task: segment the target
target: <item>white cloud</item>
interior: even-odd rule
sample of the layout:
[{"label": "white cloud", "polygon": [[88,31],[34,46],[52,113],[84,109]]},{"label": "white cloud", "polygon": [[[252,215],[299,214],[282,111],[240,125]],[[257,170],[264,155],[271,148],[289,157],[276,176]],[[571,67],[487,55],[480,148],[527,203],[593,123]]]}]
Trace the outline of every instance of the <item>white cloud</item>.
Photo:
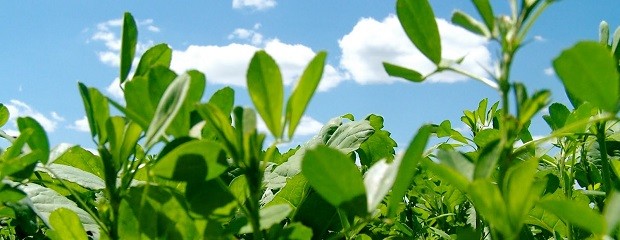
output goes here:
[{"label": "white cloud", "polygon": [[263,43],[263,36],[261,33],[257,32],[258,28],[260,28],[260,24],[255,24],[253,28],[254,29],[249,29],[239,28],[235,29],[230,35],[229,33],[228,39],[232,39],[230,40],[237,39],[246,40],[250,42],[253,45],[257,46]]},{"label": "white cloud", "polygon": [[119,100],[124,100],[124,93],[120,86],[120,78],[116,77],[112,82],[106,89],[106,92],[111,95],[114,99]]},{"label": "white cloud", "polygon": [[549,67],[544,69],[544,74],[548,76],[552,76],[555,75],[555,71],[554,71],[553,67]]},{"label": "white cloud", "polygon": [[322,127],[323,125],[322,123],[309,116],[303,116],[300,121],[298,126],[295,132],[296,136],[305,136],[314,135],[318,133]]},{"label": "white cloud", "polygon": [[[121,28],[123,23],[123,19],[114,19],[97,24],[96,31],[91,37],[90,40],[97,42],[101,42],[105,45],[105,50],[97,51],[97,55],[102,63],[115,67],[120,66],[120,60],[121,40],[120,35],[115,34],[122,32]],[[153,32],[159,32],[160,30],[157,26],[153,25],[153,19],[144,19],[146,20],[136,22],[138,26],[145,26],[148,31]],[[136,55],[140,55],[150,47],[154,42],[150,40],[145,42],[138,42],[136,46]]]},{"label": "white cloud", "polygon": [[[232,44],[221,46],[212,45],[202,46],[191,45],[185,50],[174,50],[172,59],[171,68],[177,72],[183,72],[192,69],[196,69],[205,73],[210,82],[221,84],[239,86],[245,86],[247,68],[252,57],[259,48],[253,45],[247,44],[232,43]],[[290,85],[297,80],[309,62],[316,54],[313,50],[306,46],[299,44],[290,44],[284,43],[277,39],[271,39],[266,42],[264,48],[275,60],[280,68],[285,85]],[[325,73],[321,84],[318,89],[324,91],[335,86],[340,82],[344,80],[346,76],[338,71],[334,66],[327,65],[325,69]]]},{"label": "white cloud", "polygon": [[543,42],[546,41],[546,37],[545,39],[544,37],[540,35],[537,35],[533,37],[534,40],[539,42]]},{"label": "white cloud", "polygon": [[275,7],[277,3],[275,0],[233,0],[232,3],[232,7],[235,9],[246,8],[250,8],[258,10],[263,10]]},{"label": "white cloud", "polygon": [[48,115],[42,113],[31,107],[27,104],[23,102],[18,100],[13,99],[7,104],[4,105],[9,109],[10,116],[9,121],[12,122],[13,126],[18,127],[15,121],[17,117],[22,117],[27,116],[31,117],[37,121],[47,132],[54,132],[57,127],[58,123],[64,121],[64,118],[57,113],[56,112],[52,112]]},{"label": "white cloud", "polygon": [[87,117],[85,115],[84,117],[78,120],[74,121],[75,122],[71,125],[68,125],[67,128],[76,130],[82,132],[90,132],[90,129]]},{"label": "white cloud", "polygon": [[[295,131],[295,136],[299,137],[300,136],[312,136],[318,133],[324,124],[309,116],[303,115]],[[259,116],[257,116],[257,130],[262,133],[269,134],[269,130],[266,125],[263,119]],[[289,130],[285,129],[285,133]]]},{"label": "white cloud", "polygon": [[[423,74],[428,74],[436,68],[425,56],[421,54],[409,40],[403,30],[395,15],[390,15],[381,22],[371,18],[364,18],[358,21],[351,32],[341,38],[339,44],[343,54],[340,61],[341,67],[349,72],[353,80],[361,84],[390,83],[397,81],[397,79],[388,77],[382,66],[382,62],[388,62],[417,70]],[[443,19],[437,19],[438,26],[442,40],[442,58],[455,59],[466,56],[460,67],[472,73],[483,76],[487,76],[486,69],[491,69],[491,55],[486,46],[489,42],[484,39],[450,23]],[[466,80],[468,78],[452,73],[442,73],[433,76],[428,80],[436,82],[453,82]]]}]

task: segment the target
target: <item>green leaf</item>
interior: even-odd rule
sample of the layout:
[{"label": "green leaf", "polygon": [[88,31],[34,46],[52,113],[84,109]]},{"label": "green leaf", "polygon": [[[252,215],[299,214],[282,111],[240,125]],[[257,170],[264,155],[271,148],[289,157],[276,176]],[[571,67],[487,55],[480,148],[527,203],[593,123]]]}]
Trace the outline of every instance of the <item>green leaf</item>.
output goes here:
[{"label": "green leaf", "polygon": [[411,142],[403,156],[399,167],[398,168],[396,177],[388,203],[388,212],[389,216],[394,216],[399,205],[399,204],[412,183],[415,171],[419,162],[425,157],[423,154],[431,133],[431,125],[423,125],[418,131]]},{"label": "green leaf", "polygon": [[619,226],[620,222],[620,195],[618,191],[614,191],[609,198],[606,199],[606,205],[604,211],[604,215],[606,222],[606,235],[611,236]]},{"label": "green leaf", "polygon": [[186,200],[182,195],[175,191],[161,186],[150,185],[130,188],[125,197],[121,201],[119,208],[118,221],[118,229],[119,239],[199,239],[198,231],[192,219],[186,209]]},{"label": "green leaf", "polygon": [[453,23],[466,29],[473,33],[489,38],[491,37],[491,33],[487,26],[473,18],[473,17],[459,10],[456,10],[453,14],[451,19],[452,23]]},{"label": "green leaf", "polygon": [[374,129],[367,120],[361,121],[347,122],[338,127],[324,144],[333,148],[341,150],[341,152],[348,153],[357,150],[363,142],[367,139],[374,133]]},{"label": "green leaf", "polygon": [[281,204],[288,204],[291,208],[294,214],[299,206],[300,206],[308,193],[309,189],[308,181],[302,174],[298,174],[287,180],[285,185],[278,191],[270,202],[265,205],[266,206],[276,205]]},{"label": "green leaf", "polygon": [[30,117],[19,117],[17,120],[17,124],[20,131],[23,131],[27,129],[33,129],[32,135],[28,138],[27,143],[31,150],[41,150],[41,155],[39,160],[44,164],[48,162],[50,151],[49,141],[46,133],[43,128],[37,121]]},{"label": "green leaf", "polygon": [[122,34],[121,43],[121,49],[120,56],[121,54],[120,65],[120,81],[121,85],[126,80],[131,68],[136,49],[137,40],[138,34],[137,27],[135,21],[133,17],[130,13],[126,12],[124,15],[123,22]]},{"label": "green leaf", "polygon": [[327,52],[319,52],[311,61],[306,68],[300,78],[299,81],[293,90],[287,103],[286,116],[286,120],[289,124],[288,129],[288,139],[292,138],[302,116],[320,81],[323,73]]},{"label": "green leaf", "polygon": [[[271,228],[273,225],[278,224],[288,216],[291,211],[290,205],[285,204],[276,205],[270,206],[260,209],[259,213],[260,217],[260,229],[265,230]],[[250,233],[252,230],[250,223],[241,229],[239,233]]]},{"label": "green leaf", "polygon": [[283,87],[282,76],[278,66],[273,58],[264,51],[257,51],[254,55],[250,63],[247,74],[247,83],[249,94],[256,109],[264,121],[267,127],[276,138],[280,138],[282,134],[282,117],[283,95]]},{"label": "green leaf", "polygon": [[316,149],[308,150],[302,162],[302,173],[307,178],[308,182],[322,197],[335,207],[341,208],[350,213],[360,216],[365,216],[367,213],[366,208],[367,204],[364,184],[362,179],[362,175],[354,163],[345,155],[340,151],[324,146],[318,146]]},{"label": "green leaf", "polygon": [[294,223],[289,224],[284,228],[282,232],[278,238],[278,240],[308,240],[312,239],[313,233],[311,228],[307,227],[302,224],[298,222],[294,222]]},{"label": "green leaf", "polygon": [[384,159],[372,165],[364,175],[364,184],[366,192],[367,204],[368,213],[372,214],[388,193],[392,188],[395,182],[399,168],[403,158],[397,158],[389,164],[385,159]]},{"label": "green leaf", "polygon": [[154,117],[149,126],[145,136],[146,141],[145,146],[147,150],[159,141],[162,136],[164,136],[166,130],[182,106],[189,90],[190,84],[190,78],[188,74],[183,74],[175,79],[167,88],[158,104]]},{"label": "green leaf", "polygon": [[489,0],[472,0],[478,12],[483,19],[488,29],[489,29],[492,33],[494,29],[494,25],[495,17]]},{"label": "green leaf", "polygon": [[489,129],[484,129],[478,132],[474,138],[473,140],[474,142],[479,148],[483,148],[495,141],[499,140],[500,136],[500,131],[497,129],[487,128]]},{"label": "green leaf", "polygon": [[228,166],[226,158],[226,154],[223,148],[218,142],[206,140],[196,140],[182,144],[166,154],[161,156],[152,170],[154,174],[164,178],[179,181],[183,181],[210,180],[215,178],[225,172]]},{"label": "green leaf", "polygon": [[97,89],[93,88],[87,88],[83,83],[78,83],[78,85],[83,102],[87,119],[88,119],[90,132],[93,138],[98,136],[99,143],[104,143],[107,138],[107,133],[105,130],[105,124],[109,116],[109,108],[107,99]]},{"label": "green leaf", "polygon": [[384,69],[389,76],[402,78],[413,82],[421,82],[425,80],[425,77],[420,73],[414,70],[413,70],[386,62],[383,62],[383,65]]},{"label": "green leaf", "polygon": [[591,232],[597,234],[603,234],[605,227],[605,219],[601,215],[590,208],[586,205],[573,201],[565,199],[543,199],[537,204],[544,209],[554,214],[567,223],[573,224]]},{"label": "green leaf", "polygon": [[48,162],[48,164],[52,163],[65,165],[77,168],[86,172],[93,174],[98,177],[102,179],[104,178],[104,174],[102,161],[99,156],[97,156],[79,146],[74,146],[67,148],[63,150],[64,147],[60,145],[53,149],[51,155],[60,155],[56,158],[51,158],[56,160]]},{"label": "green leaf", "polygon": [[78,168],[61,164],[50,164],[43,168],[37,168],[37,171],[47,173],[52,177],[57,178],[64,181],[75,183],[85,188],[95,190],[101,190],[106,188],[105,183],[103,179],[91,173],[85,171]]},{"label": "green leaf", "polygon": [[100,230],[98,225],[88,213],[77,206],[77,204],[53,190],[30,182],[29,184],[18,187],[22,191],[27,194],[29,200],[27,203],[46,225],[50,226],[50,217],[51,213],[60,208],[65,208],[70,210],[77,214],[85,230],[93,233],[94,238],[98,240]]},{"label": "green leaf", "polygon": [[234,106],[234,90],[230,87],[225,87],[221,89],[220,89],[213,94],[209,100],[208,103],[214,106],[218,107],[225,116],[229,116],[231,113]]},{"label": "green leaf", "polygon": [[617,57],[615,58],[620,58],[620,37],[620,27],[617,27],[615,31],[614,32],[611,49],[614,54]]},{"label": "green leaf", "polygon": [[478,213],[485,219],[490,222],[491,226],[499,230],[505,235],[509,237],[514,235],[518,229],[512,229],[508,218],[506,206],[497,185],[493,184],[490,179],[477,179],[469,187],[468,193]]},{"label": "green leaf", "polygon": [[395,150],[394,150],[397,145],[396,141],[390,137],[391,133],[383,129],[384,125],[383,124],[384,120],[383,117],[372,114],[366,118],[370,123],[374,130],[374,133],[363,142],[357,152],[359,156],[360,162],[362,165],[369,166],[382,159],[385,159],[389,162],[394,159]]},{"label": "green leaf", "polygon": [[11,202],[17,202],[25,198],[26,194],[22,191],[20,190],[5,184],[0,184],[0,202],[4,203]]},{"label": "green leaf", "polygon": [[420,51],[422,53],[435,64],[439,64],[441,61],[441,55],[442,51],[439,32],[438,28],[432,8],[430,4],[427,0],[398,0],[396,6],[396,10],[398,18],[406,34],[413,43]]},{"label": "green leaf", "polygon": [[538,184],[534,186],[534,179],[538,165],[538,159],[534,158],[514,165],[507,170],[504,182],[504,198],[507,204],[508,213],[515,228],[520,228],[525,218],[532,208],[536,200],[545,188],[543,187],[537,187],[546,185],[546,181],[542,184]]},{"label": "green leaf", "polygon": [[10,114],[7,107],[4,105],[0,103],[0,127],[4,126],[7,122],[9,118]]},{"label": "green leaf", "polygon": [[589,102],[596,106],[609,112],[616,112],[619,95],[619,83],[620,77],[617,71],[617,62],[606,47],[597,42],[589,42],[586,41],[578,43],[571,48],[562,52],[553,62],[554,69],[562,81],[568,92],[580,100]]},{"label": "green leaf", "polygon": [[601,22],[599,25],[599,42],[605,46],[607,46],[609,43],[609,26],[607,22],[605,21],[601,21]]},{"label": "green leaf", "polygon": [[141,76],[146,75],[147,72],[154,66],[160,65],[165,67],[169,67],[171,62],[172,54],[172,49],[166,44],[162,43],[154,46],[148,49],[142,56],[134,74],[134,76]]},{"label": "green leaf", "polygon": [[[458,174],[449,174],[453,175],[446,179],[461,191],[465,191],[468,184],[470,182],[474,179],[474,173],[475,165],[466,156],[459,152],[454,150],[448,150],[440,149],[437,154],[437,157],[442,165],[446,166],[450,168]],[[436,173],[437,175],[442,176],[443,174]],[[452,181],[453,178],[458,181]]]},{"label": "green leaf", "polygon": [[220,184],[219,179],[214,179],[207,181],[200,181],[200,179],[192,179],[195,181],[188,182],[185,193],[185,198],[189,204],[189,210],[205,217],[214,216],[222,217],[231,216],[237,208],[237,203],[234,197],[224,184]]},{"label": "green leaf", "polygon": [[497,167],[498,162],[501,151],[501,146],[498,141],[493,141],[484,147],[481,152],[475,165],[474,174],[474,179],[485,178],[489,178],[495,171]]},{"label": "green leaf", "polygon": [[566,121],[568,117],[570,114],[570,110],[564,105],[560,103],[554,103],[549,106],[548,111],[549,111],[549,115],[544,115],[543,118],[547,123],[553,131],[557,130],[565,126]]},{"label": "green leaf", "polygon": [[197,110],[200,115],[206,120],[206,124],[212,128],[221,139],[225,140],[226,146],[229,152],[232,154],[236,151],[240,143],[238,143],[235,133],[235,129],[231,125],[230,119],[230,115],[226,115],[220,108],[215,105],[211,103],[203,104],[197,106]]},{"label": "green leaf", "polygon": [[57,239],[73,239],[77,240],[82,239],[86,240],[88,237],[83,227],[77,214],[70,210],[66,208],[60,208],[53,211],[50,215],[49,220],[52,228],[55,233],[54,236],[58,237]]},{"label": "green leaf", "polygon": [[536,114],[541,110],[548,104],[551,94],[552,93],[546,90],[542,90],[535,93],[522,104],[519,110],[519,121],[524,124],[530,121],[534,116]]}]

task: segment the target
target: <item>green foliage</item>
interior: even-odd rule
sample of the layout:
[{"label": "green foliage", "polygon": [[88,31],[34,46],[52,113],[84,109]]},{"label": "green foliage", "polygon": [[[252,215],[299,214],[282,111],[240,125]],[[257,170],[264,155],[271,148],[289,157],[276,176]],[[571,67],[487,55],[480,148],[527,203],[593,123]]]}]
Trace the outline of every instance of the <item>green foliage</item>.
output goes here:
[{"label": "green foliage", "polygon": [[[414,70],[388,63],[383,64],[388,75],[418,82],[438,72],[451,71],[480,81],[498,91],[501,100],[491,105],[486,97],[472,110],[464,110],[461,119],[468,132],[455,129],[450,121],[421,126],[401,155],[396,153],[397,144],[383,124],[384,118],[372,114],[357,122],[351,113],[332,119],[308,142],[284,152],[277,144],[291,140],[321,79],[327,55],[321,51],[310,61],[284,105],[284,87],[278,63],[262,49],[252,57],[247,74],[248,92],[256,110],[249,107],[235,107],[235,93],[229,86],[218,90],[204,103],[202,99],[206,83],[206,75],[194,70],[179,75],[170,69],[172,49],[163,43],[146,50],[132,70],[137,41],[137,26],[131,14],[124,14],[121,46],[120,77],[126,105],[115,101],[79,82],[78,86],[97,153],[93,154],[82,147],[64,144],[51,148],[45,130],[32,117],[17,118],[19,136],[10,136],[0,129],[0,137],[9,141],[9,147],[0,152],[0,239],[405,239],[599,239],[620,237],[620,177],[620,129],[616,115],[619,95],[620,30],[616,30],[610,43],[609,25],[604,22],[599,26],[600,42],[581,42],[562,52],[552,63],[575,109],[559,103],[550,104],[551,92],[544,90],[528,92],[525,85],[512,80],[511,65],[530,28],[552,0],[511,1],[511,16],[495,15],[490,0],[472,0],[480,19],[457,9],[452,16],[453,23],[499,44],[498,70],[490,79],[463,71],[458,66],[463,59],[442,59],[441,40],[430,3],[426,0],[397,0],[396,13],[408,38],[437,68],[426,77]],[[529,131],[530,124],[548,105],[548,114],[542,116],[552,132],[536,140]],[[257,131],[258,115],[264,120],[274,140],[270,146],[264,146],[266,135]],[[8,108],[0,103],[0,128],[9,120]],[[555,149],[551,151],[544,141],[551,141]]]}]

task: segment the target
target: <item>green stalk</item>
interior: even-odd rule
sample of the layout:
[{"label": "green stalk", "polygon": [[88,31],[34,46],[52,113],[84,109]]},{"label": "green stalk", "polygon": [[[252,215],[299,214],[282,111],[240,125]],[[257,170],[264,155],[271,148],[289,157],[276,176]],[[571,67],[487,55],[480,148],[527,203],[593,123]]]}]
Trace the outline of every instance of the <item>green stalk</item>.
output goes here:
[{"label": "green stalk", "polygon": [[607,149],[605,140],[606,138],[606,122],[603,122],[596,124],[597,134],[596,132],[597,141],[599,145],[599,150],[601,159],[602,171],[603,190],[606,192],[607,199],[609,199],[611,193],[613,188],[611,185],[610,162],[607,156]]}]

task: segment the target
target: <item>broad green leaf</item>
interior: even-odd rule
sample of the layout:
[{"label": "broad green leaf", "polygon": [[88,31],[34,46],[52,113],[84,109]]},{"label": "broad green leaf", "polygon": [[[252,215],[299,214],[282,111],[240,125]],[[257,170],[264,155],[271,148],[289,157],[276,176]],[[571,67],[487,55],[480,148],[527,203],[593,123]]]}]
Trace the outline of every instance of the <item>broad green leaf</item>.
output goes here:
[{"label": "broad green leaf", "polygon": [[489,179],[477,179],[469,187],[468,193],[478,213],[485,219],[490,222],[491,226],[497,229],[507,236],[514,236],[519,229],[512,229],[508,218],[506,206],[497,185],[493,184]]},{"label": "broad green leaf", "polygon": [[101,190],[106,188],[105,183],[103,179],[91,173],[85,171],[78,168],[61,164],[53,164],[48,165],[44,167],[37,167],[36,171],[47,173],[54,178],[58,178],[61,180],[70,182],[75,183],[85,188],[95,190]]},{"label": "broad green leaf", "polygon": [[565,125],[567,119],[570,114],[570,110],[564,105],[560,103],[554,103],[549,106],[548,111],[549,111],[549,115],[544,115],[543,118],[547,123],[553,131],[557,130],[561,128]]},{"label": "broad green leaf", "polygon": [[[452,177],[464,177],[466,181],[462,182],[465,187],[465,183],[471,182],[474,178],[474,171],[475,167],[474,163],[461,153],[457,151],[453,150],[448,150],[440,149],[437,154],[438,159],[441,164],[449,167],[455,171],[459,173]],[[453,185],[457,186],[462,184],[452,182]],[[458,187],[462,191],[466,190],[464,188]]]},{"label": "broad green leaf", "polygon": [[413,82],[421,82],[425,80],[425,77],[420,73],[414,70],[413,70],[393,64],[385,62],[383,62],[383,65],[384,69],[389,76],[402,78]]},{"label": "broad green leaf", "polygon": [[593,210],[586,205],[573,201],[565,199],[544,199],[539,201],[538,206],[556,215],[566,223],[570,223],[596,234],[603,234],[605,229],[605,220],[603,216]]},{"label": "broad green leaf", "polygon": [[578,43],[571,48],[562,52],[553,62],[554,69],[562,81],[568,92],[580,100],[587,101],[600,108],[610,112],[616,112],[619,95],[619,85],[620,77],[617,71],[617,62],[606,47],[601,45],[597,42],[589,42],[585,41]]},{"label": "broad green leaf", "polygon": [[[512,220],[512,224],[516,227],[520,227],[533,206],[536,200],[542,192],[536,190],[544,190],[544,187],[533,186],[534,182],[534,177],[536,173],[538,165],[538,159],[534,158],[517,164],[510,167],[507,171],[504,180],[504,198],[507,204],[507,211]],[[546,186],[546,180],[544,184],[536,184],[539,186]]]},{"label": "broad green leaf", "polygon": [[615,191],[606,199],[606,203],[604,211],[604,215],[606,222],[606,232],[605,234],[610,236],[618,229],[620,222],[620,196],[619,192]]},{"label": "broad green leaf", "polygon": [[98,240],[100,230],[98,225],[88,213],[77,206],[77,204],[53,190],[33,183],[19,186],[18,188],[28,195],[27,203],[46,225],[50,226],[50,216],[56,209],[63,208],[69,209],[77,214],[85,230],[93,233],[94,238]]},{"label": "broad green leaf", "polygon": [[109,108],[107,99],[97,89],[93,88],[87,88],[83,83],[78,83],[78,85],[83,102],[86,114],[89,124],[89,128],[91,132],[91,135],[93,138],[97,136],[100,143],[104,143],[107,138],[107,133],[105,130],[105,124],[109,116]]},{"label": "broad green leaf", "polygon": [[206,140],[196,140],[182,144],[161,157],[151,171],[156,175],[168,179],[179,181],[185,181],[210,180],[215,178],[222,174],[226,170],[228,166],[225,152],[222,146],[217,142]]},{"label": "broad green leaf", "polygon": [[288,224],[284,229],[278,238],[278,240],[308,240],[312,239],[313,233],[311,228],[307,227],[302,224],[298,222]]},{"label": "broad green leaf", "polygon": [[28,140],[33,133],[35,131],[32,129],[24,129],[26,130],[20,132],[19,136],[13,141],[12,145],[7,148],[5,152],[1,155],[0,154],[1,159],[5,161],[9,159],[15,158],[22,154],[24,147],[27,143]]},{"label": "broad green leaf", "polygon": [[414,45],[429,59],[435,64],[439,64],[441,60],[442,51],[439,32],[436,20],[431,6],[428,0],[398,0],[396,4],[396,10],[398,18],[405,32]]},{"label": "broad green leaf", "polygon": [[[265,230],[270,228],[274,225],[279,223],[287,217],[291,211],[290,205],[285,204],[276,205],[270,206],[260,209],[259,213],[260,217],[260,229]],[[248,233],[252,232],[252,228],[249,222],[246,226],[242,227],[239,233]]]},{"label": "broad green leaf", "polygon": [[28,138],[27,143],[31,150],[40,150],[42,154],[40,160],[44,165],[48,161],[49,157],[50,150],[49,141],[46,133],[42,126],[35,120],[30,117],[18,117],[17,120],[17,124],[20,131],[24,131],[26,129],[32,129],[34,130],[31,136]]},{"label": "broad green leaf", "polygon": [[137,40],[138,34],[137,27],[135,21],[133,17],[130,13],[126,12],[123,19],[123,23],[121,43],[121,49],[120,56],[121,54],[120,65],[120,82],[121,84],[126,81],[127,77],[129,74],[134,57],[136,49]]},{"label": "broad green leaf", "polygon": [[473,33],[489,38],[491,37],[491,33],[487,26],[473,18],[473,17],[459,10],[456,10],[452,15],[451,22],[466,29]]},{"label": "broad green leaf", "polygon": [[412,183],[415,171],[419,162],[424,158],[424,151],[431,133],[431,125],[423,125],[413,138],[403,156],[399,167],[398,168],[394,185],[393,184],[392,192],[388,201],[388,216],[394,216],[399,205],[399,204]]},{"label": "broad green leaf", "polygon": [[288,122],[288,139],[292,138],[302,116],[320,81],[322,76],[327,54],[326,52],[319,52],[310,62],[304,71],[295,87],[292,91],[287,103],[286,114],[286,122]]},{"label": "broad green leaf", "polygon": [[154,46],[150,48],[142,55],[139,63],[135,71],[134,76],[142,76],[146,74],[153,66],[160,65],[165,67],[169,67],[171,61],[172,55],[172,49],[166,44],[162,43]]},{"label": "broad green leaf", "polygon": [[494,25],[495,17],[489,0],[472,0],[478,12],[484,21],[488,29],[492,32],[494,31]]},{"label": "broad green leaf", "polygon": [[351,159],[339,151],[325,146],[318,146],[316,149],[308,150],[302,162],[302,172],[312,187],[326,200],[334,206],[346,210],[347,212],[361,216],[367,215],[366,206],[367,206],[366,195],[361,173]]},{"label": "broad green leaf", "polygon": [[231,113],[234,106],[234,90],[230,87],[224,87],[213,94],[209,100],[208,103],[213,105],[219,108],[224,115],[229,116]]},{"label": "broad green leaf", "polygon": [[495,141],[499,140],[500,136],[500,131],[497,129],[488,128],[490,129],[484,129],[478,132],[474,138],[473,140],[476,145],[480,148],[483,148]]},{"label": "broad green leaf", "polygon": [[302,174],[298,174],[287,180],[285,185],[278,191],[270,202],[264,206],[269,206],[281,204],[288,204],[291,208],[294,214],[299,206],[300,206],[308,193],[309,189],[308,181]]},{"label": "broad green leaf", "polygon": [[192,219],[186,209],[185,198],[179,193],[167,188],[160,186],[150,185],[131,188],[121,202],[119,207],[118,224],[118,233],[120,239],[199,239],[198,231]]},{"label": "broad green leaf", "polygon": [[351,152],[359,148],[362,143],[367,139],[374,133],[374,129],[367,120],[362,121],[346,122],[337,128],[325,143],[326,145],[339,150],[346,153]]},{"label": "broad green leaf", "polygon": [[185,192],[185,198],[189,205],[189,210],[205,217],[214,216],[218,216],[222,217],[231,216],[237,208],[237,203],[234,197],[225,185],[220,184],[219,179],[215,179],[207,181],[201,181],[195,178],[194,181],[188,182]]},{"label": "broad green leaf", "polygon": [[158,104],[155,114],[151,122],[145,135],[146,142],[145,145],[146,149],[150,148],[159,141],[162,136],[164,136],[166,130],[176,115],[183,104],[189,90],[190,84],[190,79],[189,75],[185,74],[176,78],[167,88]]},{"label": "broad green leaf", "polygon": [[8,186],[10,185],[2,184],[0,182],[0,202],[4,203],[11,202],[17,202],[23,199],[28,196],[24,193],[24,192],[14,187]]},{"label": "broad green leaf", "polygon": [[[126,108],[124,112],[126,116],[139,124],[143,128],[148,128],[149,123],[153,117],[156,106],[157,103],[151,103],[150,96],[156,94],[149,91],[149,79],[145,76],[138,76],[133,78],[125,83],[124,98],[126,102]],[[111,100],[109,101],[114,105],[117,105]]]},{"label": "broad green leaf", "polygon": [[20,181],[24,179],[29,178],[32,174],[37,163],[43,158],[43,154],[41,150],[35,150],[21,156],[4,160],[0,165],[0,176],[9,176],[13,177],[16,181]]},{"label": "broad green leaf", "polygon": [[552,93],[546,90],[542,90],[535,93],[523,103],[520,108],[519,117],[519,121],[523,124],[529,122],[532,118],[536,114],[541,110],[548,104],[551,94]]},{"label": "broad green leaf", "polygon": [[383,129],[384,125],[383,126],[384,121],[383,117],[372,114],[366,118],[374,129],[374,133],[371,135],[362,143],[357,151],[360,161],[361,165],[369,166],[382,159],[386,159],[390,163],[394,158],[395,150],[394,150],[397,145],[396,141],[390,137],[391,133]]},{"label": "broad green leaf", "polygon": [[366,192],[367,204],[368,212],[372,214],[388,193],[391,190],[396,178],[401,162],[402,158],[398,157],[393,162],[389,163],[384,159],[375,163],[364,175],[364,184]]},{"label": "broad green leaf", "polygon": [[55,210],[50,214],[49,220],[52,229],[56,238],[51,238],[60,240],[62,239],[87,240],[88,238],[86,232],[83,227],[77,214],[70,210],[66,208],[60,208]]},{"label": "broad green leaf", "polygon": [[276,138],[280,138],[282,133],[283,87],[282,76],[279,68],[274,59],[264,51],[257,51],[254,55],[250,63],[247,74],[247,84],[249,93],[253,103],[257,111],[263,119],[267,127]]},{"label": "broad green leaf", "polygon": [[[70,166],[92,174],[103,180],[104,176],[104,170],[101,158],[86,150],[79,146],[73,146],[60,153],[61,155],[54,160],[49,162],[48,164],[52,163],[62,165]],[[58,154],[56,148],[51,152],[54,154]]]},{"label": "broad green leaf", "polygon": [[[582,133],[586,131],[587,127],[583,122],[588,120],[593,114],[596,110],[591,103],[585,102],[577,107],[574,111],[570,113],[566,119],[565,126],[570,129],[566,129],[575,133]],[[577,124],[580,123],[582,124]]]},{"label": "broad green leaf", "polygon": [[335,208],[323,198],[315,191],[310,191],[306,199],[301,204],[293,218],[294,221],[300,222],[312,229],[314,239],[327,239],[328,231],[330,226],[338,224],[338,216],[337,209]]},{"label": "broad green leaf", "polygon": [[237,139],[235,133],[235,129],[231,126],[230,115],[226,115],[220,108],[215,105],[211,103],[203,104],[197,106],[197,110],[200,115],[205,119],[207,125],[211,127],[217,134],[221,139],[225,140],[226,146],[230,154],[234,154],[240,144]]},{"label": "broad green leaf", "polygon": [[489,178],[495,171],[497,167],[498,162],[501,151],[501,147],[499,141],[494,141],[485,146],[479,156],[475,164],[474,175],[474,179]]},{"label": "broad green leaf", "polygon": [[8,120],[10,115],[10,114],[7,107],[0,103],[0,127],[4,126]]},{"label": "broad green leaf", "polygon": [[530,212],[528,216],[524,221],[525,224],[533,225],[538,226],[551,232],[557,232],[563,235],[565,235],[567,231],[566,225],[555,215],[549,212],[538,206],[534,206],[534,207]]},{"label": "broad green leaf", "polygon": [[125,161],[127,159],[122,159],[120,158],[123,141],[123,132],[125,125],[125,119],[119,116],[110,117],[106,123],[106,130],[108,134],[108,138],[109,148],[108,148],[111,152],[112,156],[112,160],[115,171],[119,171],[121,161]]}]

